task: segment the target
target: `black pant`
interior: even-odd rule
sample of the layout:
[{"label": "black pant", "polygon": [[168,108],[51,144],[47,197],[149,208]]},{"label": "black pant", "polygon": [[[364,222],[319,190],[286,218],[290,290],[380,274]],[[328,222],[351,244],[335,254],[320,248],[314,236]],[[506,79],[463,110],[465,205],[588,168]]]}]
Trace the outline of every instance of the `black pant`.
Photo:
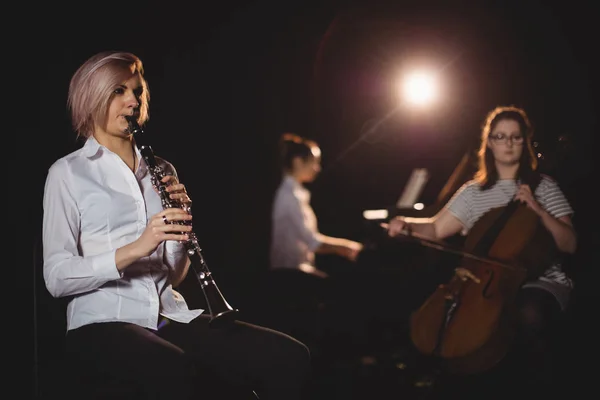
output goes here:
[{"label": "black pant", "polygon": [[[239,321],[229,328],[208,328],[209,317],[202,315],[188,324],[179,323],[171,321],[157,332],[133,324],[117,322],[92,324],[67,332],[67,352],[80,382],[99,376],[130,383],[137,387],[145,399],[179,399],[204,398],[202,386],[218,393],[218,389],[210,386],[222,381],[227,385],[246,386],[257,392],[261,400],[282,399],[301,399],[310,369],[310,355],[306,346],[293,338],[276,331]],[[76,388],[80,392],[79,398],[86,398],[86,387]],[[220,379],[213,382],[208,372]]]},{"label": "black pant", "polygon": [[520,290],[518,301],[519,320],[514,344],[509,355],[510,360],[509,367],[522,382],[524,391],[541,394],[545,388],[551,390],[562,380],[558,369],[557,352],[560,345],[558,331],[562,316],[562,311],[560,305],[554,296],[546,290],[538,288],[525,288]]}]

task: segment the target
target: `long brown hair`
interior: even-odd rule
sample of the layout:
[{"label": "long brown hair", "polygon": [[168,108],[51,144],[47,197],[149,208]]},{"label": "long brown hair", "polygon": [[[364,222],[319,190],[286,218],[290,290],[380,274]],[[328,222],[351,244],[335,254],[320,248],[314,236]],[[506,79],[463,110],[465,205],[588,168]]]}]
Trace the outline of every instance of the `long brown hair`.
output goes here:
[{"label": "long brown hair", "polygon": [[533,135],[533,129],[529,119],[526,113],[523,109],[513,106],[499,106],[489,112],[485,119],[482,129],[481,140],[481,144],[478,153],[478,169],[474,177],[484,190],[493,186],[498,181],[498,175],[492,151],[488,146],[489,136],[500,120],[509,120],[516,121],[519,125],[521,133],[524,138],[523,145],[523,149],[519,163],[516,179],[535,188],[539,182],[540,178],[539,174],[536,172],[538,164],[533,147],[532,141]]}]

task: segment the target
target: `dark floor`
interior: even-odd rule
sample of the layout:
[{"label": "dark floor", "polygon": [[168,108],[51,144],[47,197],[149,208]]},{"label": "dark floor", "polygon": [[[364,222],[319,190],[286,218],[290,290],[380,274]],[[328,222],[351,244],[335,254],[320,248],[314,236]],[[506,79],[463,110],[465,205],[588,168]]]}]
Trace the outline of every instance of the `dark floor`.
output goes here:
[{"label": "dark floor", "polygon": [[[313,373],[309,397],[310,400],[339,399],[349,400],[426,399],[458,398],[467,399],[492,399],[526,395],[521,384],[529,379],[525,375],[520,383],[507,367],[498,367],[490,373],[464,377],[447,374],[436,366],[435,362],[416,351],[409,339],[407,323],[410,312],[436,284],[430,282],[420,287],[417,282],[424,281],[413,275],[411,280],[405,272],[374,268],[364,276],[351,273],[353,281],[365,282],[357,286],[344,282],[330,293],[338,307],[310,311],[288,308],[289,304],[269,300],[269,290],[257,289],[254,293],[261,293],[263,298],[248,296],[244,302],[243,314],[245,320],[287,332],[301,340],[310,347],[313,357]],[[584,290],[575,293],[559,334],[559,346],[555,349],[558,371],[546,388],[551,395],[566,394],[570,399],[587,398],[587,393],[597,382],[595,363],[598,359],[597,332],[595,325],[595,294]],[[49,328],[53,322],[64,318],[61,307],[40,309],[38,336],[37,398],[49,398],[50,393],[60,394],[61,388],[56,386],[56,377],[61,375],[59,364],[60,348],[51,343],[60,343],[64,332]],[[279,304],[279,309],[270,309],[266,304]],[[421,268],[424,274],[429,274],[426,268]],[[269,286],[274,282],[262,282]]]},{"label": "dark floor", "polygon": [[[387,333],[382,328],[380,340],[374,339],[371,345],[362,346],[360,351],[353,352],[351,343],[341,347],[349,349],[345,355],[343,351],[320,354],[315,360],[313,389],[311,398],[316,400],[327,399],[363,400],[372,399],[444,399],[456,397],[466,399],[505,399],[511,396],[522,396],[527,394],[524,384],[534,377],[524,376],[522,381],[515,378],[510,366],[510,355],[489,371],[467,376],[450,374],[436,366],[435,362],[418,353],[404,335],[395,336],[391,328]],[[535,384],[533,391],[536,398],[544,393],[551,398],[560,394],[576,399],[587,397],[586,391],[595,384],[594,375],[598,368],[593,367],[598,355],[595,345],[590,347],[593,337],[582,333],[590,330],[574,317],[569,316],[561,333],[561,344],[553,350],[556,360],[553,378],[547,380],[544,388]]]},{"label": "dark floor", "polygon": [[[479,377],[467,379],[439,374],[433,365],[428,364],[426,358],[416,353],[404,335],[399,335],[396,328],[381,326],[374,328],[372,343],[362,343],[358,344],[351,339],[333,339],[329,344],[306,340],[313,352],[313,379],[309,398],[314,400],[337,399],[351,400],[442,399],[457,396],[464,399],[495,398],[504,398],[511,395],[520,395],[521,389],[515,386],[510,375],[499,373],[494,382],[494,378],[480,379]],[[588,398],[586,394],[598,379],[594,375],[598,369],[594,363],[597,359],[596,346],[589,346],[591,342],[590,325],[573,317],[563,337],[563,345],[559,352],[559,365],[563,375],[556,378],[551,389],[553,393],[566,393],[571,399]],[[39,398],[50,398],[43,395],[62,391],[59,387],[53,387],[53,380],[60,371],[51,359],[41,361]],[[498,384],[508,390],[508,394],[498,392],[493,387]]]},{"label": "dark floor", "polygon": [[[279,317],[255,321],[289,333],[305,342],[313,352],[313,384],[310,398],[315,400],[328,399],[360,400],[375,399],[444,399],[455,397],[465,399],[503,399],[530,394],[537,398],[563,394],[575,399],[582,398],[595,381],[593,366],[598,356],[592,320],[588,317],[595,295],[573,293],[571,305],[556,333],[556,345],[552,350],[555,368],[553,376],[542,383],[532,385],[534,393],[527,392],[526,384],[532,382],[535,376],[527,371],[517,378],[511,366],[519,362],[516,355],[508,355],[491,370],[471,375],[449,374],[432,359],[416,351],[409,338],[408,321],[410,310],[421,300],[413,283],[401,284],[386,272],[383,277],[372,272],[369,276],[378,275],[377,287],[355,292],[355,299],[364,296],[380,296],[369,302],[362,301],[362,307],[348,300],[353,294],[346,294],[343,303],[348,309],[335,317],[323,311],[320,319],[309,313],[291,312],[287,318],[296,322],[284,322],[285,310],[274,313]],[[398,306],[404,300],[395,297],[400,292],[408,292],[417,298],[414,302],[404,299],[405,308]]]}]

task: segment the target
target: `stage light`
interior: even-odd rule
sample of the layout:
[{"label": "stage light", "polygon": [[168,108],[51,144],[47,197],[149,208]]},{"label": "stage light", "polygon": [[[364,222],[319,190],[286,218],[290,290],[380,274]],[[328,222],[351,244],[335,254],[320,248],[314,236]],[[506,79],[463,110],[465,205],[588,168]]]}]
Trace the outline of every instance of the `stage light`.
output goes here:
[{"label": "stage light", "polygon": [[400,85],[400,93],[401,99],[413,105],[420,106],[425,106],[430,104],[436,100],[438,95],[438,83],[435,74],[427,71],[416,71],[403,78]]}]

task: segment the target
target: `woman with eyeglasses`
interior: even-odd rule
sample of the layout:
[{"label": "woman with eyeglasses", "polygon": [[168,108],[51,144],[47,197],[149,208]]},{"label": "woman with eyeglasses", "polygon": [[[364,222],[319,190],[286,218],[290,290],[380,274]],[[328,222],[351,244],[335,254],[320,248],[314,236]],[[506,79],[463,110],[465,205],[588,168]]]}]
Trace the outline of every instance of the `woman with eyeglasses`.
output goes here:
[{"label": "woman with eyeglasses", "polygon": [[[441,211],[431,218],[411,218],[399,216],[390,221],[387,233],[393,237],[405,232],[411,232],[432,240],[441,240],[457,234],[467,234],[477,221],[492,209],[505,206],[514,200],[524,204],[538,216],[542,224],[551,235],[560,254],[572,254],[576,251],[577,237],[572,222],[573,209],[555,180],[537,172],[537,162],[532,144],[532,127],[525,110],[515,107],[497,107],[488,114],[482,129],[481,144],[478,154],[479,167],[473,179],[465,183],[453,196]],[[528,280],[521,286],[517,300],[518,310],[518,323],[516,340],[512,347],[515,353],[526,355],[519,364],[524,369],[522,376],[535,392],[552,382],[549,359],[551,355],[547,345],[554,326],[567,306],[572,283],[557,260],[539,276]],[[457,268],[457,274],[464,280],[471,279],[478,283],[481,279],[465,268]],[[537,374],[539,380],[534,379]]]}]

